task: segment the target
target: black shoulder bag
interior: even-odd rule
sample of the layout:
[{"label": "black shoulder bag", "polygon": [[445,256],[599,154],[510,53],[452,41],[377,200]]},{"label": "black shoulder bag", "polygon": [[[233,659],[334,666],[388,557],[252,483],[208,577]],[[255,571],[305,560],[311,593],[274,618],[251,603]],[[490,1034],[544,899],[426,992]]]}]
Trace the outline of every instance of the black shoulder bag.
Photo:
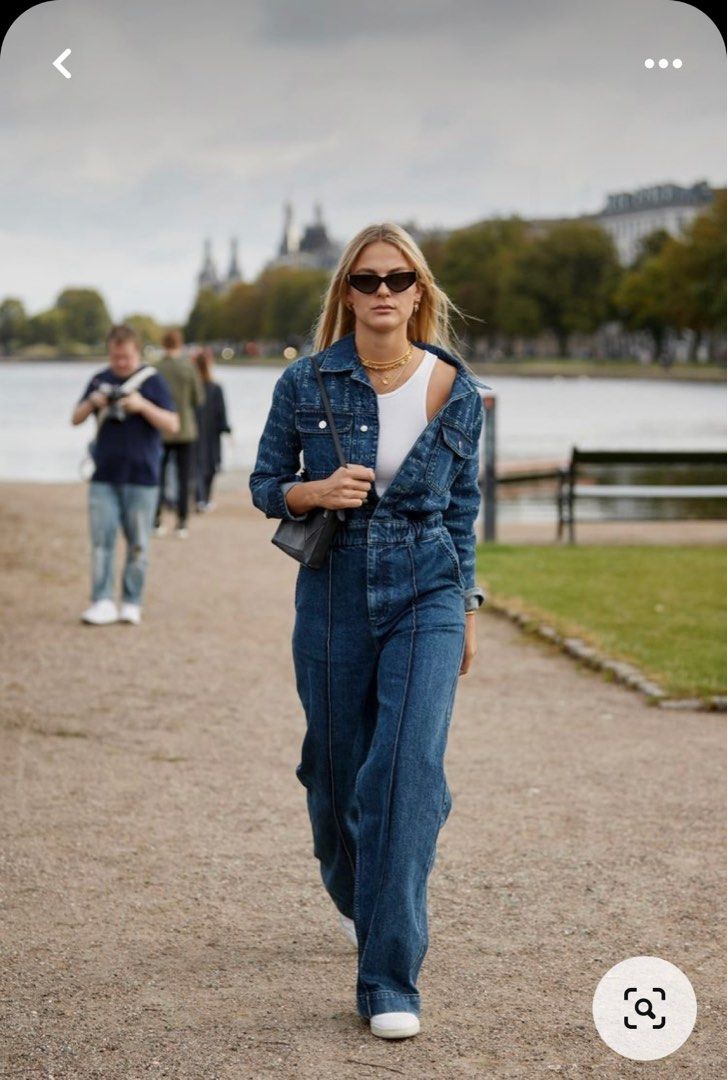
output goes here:
[{"label": "black shoulder bag", "polygon": [[[340,523],[346,520],[346,514],[344,509],[335,510],[323,507],[314,507],[303,520],[282,519],[270,541],[293,558],[310,568],[318,569],[323,563],[334,535]],[[346,466],[346,462],[336,428],[328,397],[316,359],[311,358],[319,385],[321,395],[340,464]]]}]

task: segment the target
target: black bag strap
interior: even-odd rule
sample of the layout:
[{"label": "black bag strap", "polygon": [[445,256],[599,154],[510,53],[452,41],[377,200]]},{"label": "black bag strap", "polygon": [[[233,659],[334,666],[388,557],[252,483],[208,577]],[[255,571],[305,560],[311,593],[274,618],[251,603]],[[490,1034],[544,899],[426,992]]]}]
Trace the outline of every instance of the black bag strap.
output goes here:
[{"label": "black bag strap", "polygon": [[314,367],[327,418],[335,445],[340,464],[345,467],[347,464],[341,445],[336,428],[329,400],[319,368],[315,359],[310,357]]}]

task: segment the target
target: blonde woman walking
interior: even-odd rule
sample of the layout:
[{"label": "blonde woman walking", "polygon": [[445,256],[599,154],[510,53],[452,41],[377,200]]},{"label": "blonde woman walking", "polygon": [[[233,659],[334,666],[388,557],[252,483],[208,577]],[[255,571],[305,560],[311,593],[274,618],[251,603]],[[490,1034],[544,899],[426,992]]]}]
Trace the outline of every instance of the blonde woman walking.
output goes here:
[{"label": "blonde woman walking", "polygon": [[270,518],[300,518],[317,505],[347,511],[321,568],[300,566],[296,583],[293,652],[297,688],[307,721],[296,775],[306,789],[315,852],[327,892],[338,909],[341,927],[357,948],[356,1008],[376,1036],[400,1039],[420,1032],[421,1001],[416,980],[428,946],[427,880],[435,859],[437,838],[453,804],[442,764],[458,681],[470,668],[477,650],[475,611],[485,598],[475,579],[475,520],[479,506],[479,442],[483,421],[480,382],[450,344],[449,312],[454,306],[436,284],[420,249],[406,230],[389,223],[366,227],[349,242],[331,281],[317,327],[314,349],[348,465],[340,466],[310,357],[290,363],[278,379],[249,484],[253,503]]}]

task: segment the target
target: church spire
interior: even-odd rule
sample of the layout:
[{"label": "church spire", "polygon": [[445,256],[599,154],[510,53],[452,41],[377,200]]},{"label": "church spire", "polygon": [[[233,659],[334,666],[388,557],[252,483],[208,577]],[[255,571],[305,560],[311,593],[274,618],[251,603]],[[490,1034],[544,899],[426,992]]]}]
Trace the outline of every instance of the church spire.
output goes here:
[{"label": "church spire", "polygon": [[298,243],[295,228],[293,224],[293,208],[290,202],[284,203],[284,222],[282,239],[279,245],[278,254],[279,257],[294,254],[298,249]]},{"label": "church spire", "polygon": [[198,276],[198,289],[209,288],[214,289],[219,285],[218,277],[211,251],[211,241],[207,238],[204,243],[203,261],[202,268]]},{"label": "church spire", "polygon": [[231,250],[229,266],[227,276],[227,280],[228,284],[234,284],[242,280],[242,275],[239,264],[238,257],[238,242],[237,238],[231,238]]}]

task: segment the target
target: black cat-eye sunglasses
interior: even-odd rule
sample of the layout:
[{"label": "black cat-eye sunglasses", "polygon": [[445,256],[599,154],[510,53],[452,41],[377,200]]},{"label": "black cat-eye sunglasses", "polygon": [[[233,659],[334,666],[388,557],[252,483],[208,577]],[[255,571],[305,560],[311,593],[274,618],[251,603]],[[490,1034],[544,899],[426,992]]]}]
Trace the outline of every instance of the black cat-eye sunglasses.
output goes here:
[{"label": "black cat-eye sunglasses", "polygon": [[367,272],[347,274],[347,281],[350,286],[363,293],[372,294],[377,291],[381,283],[385,283],[390,290],[397,293],[402,292],[411,287],[417,279],[417,273],[414,269],[410,271],[397,271],[381,276]]}]

